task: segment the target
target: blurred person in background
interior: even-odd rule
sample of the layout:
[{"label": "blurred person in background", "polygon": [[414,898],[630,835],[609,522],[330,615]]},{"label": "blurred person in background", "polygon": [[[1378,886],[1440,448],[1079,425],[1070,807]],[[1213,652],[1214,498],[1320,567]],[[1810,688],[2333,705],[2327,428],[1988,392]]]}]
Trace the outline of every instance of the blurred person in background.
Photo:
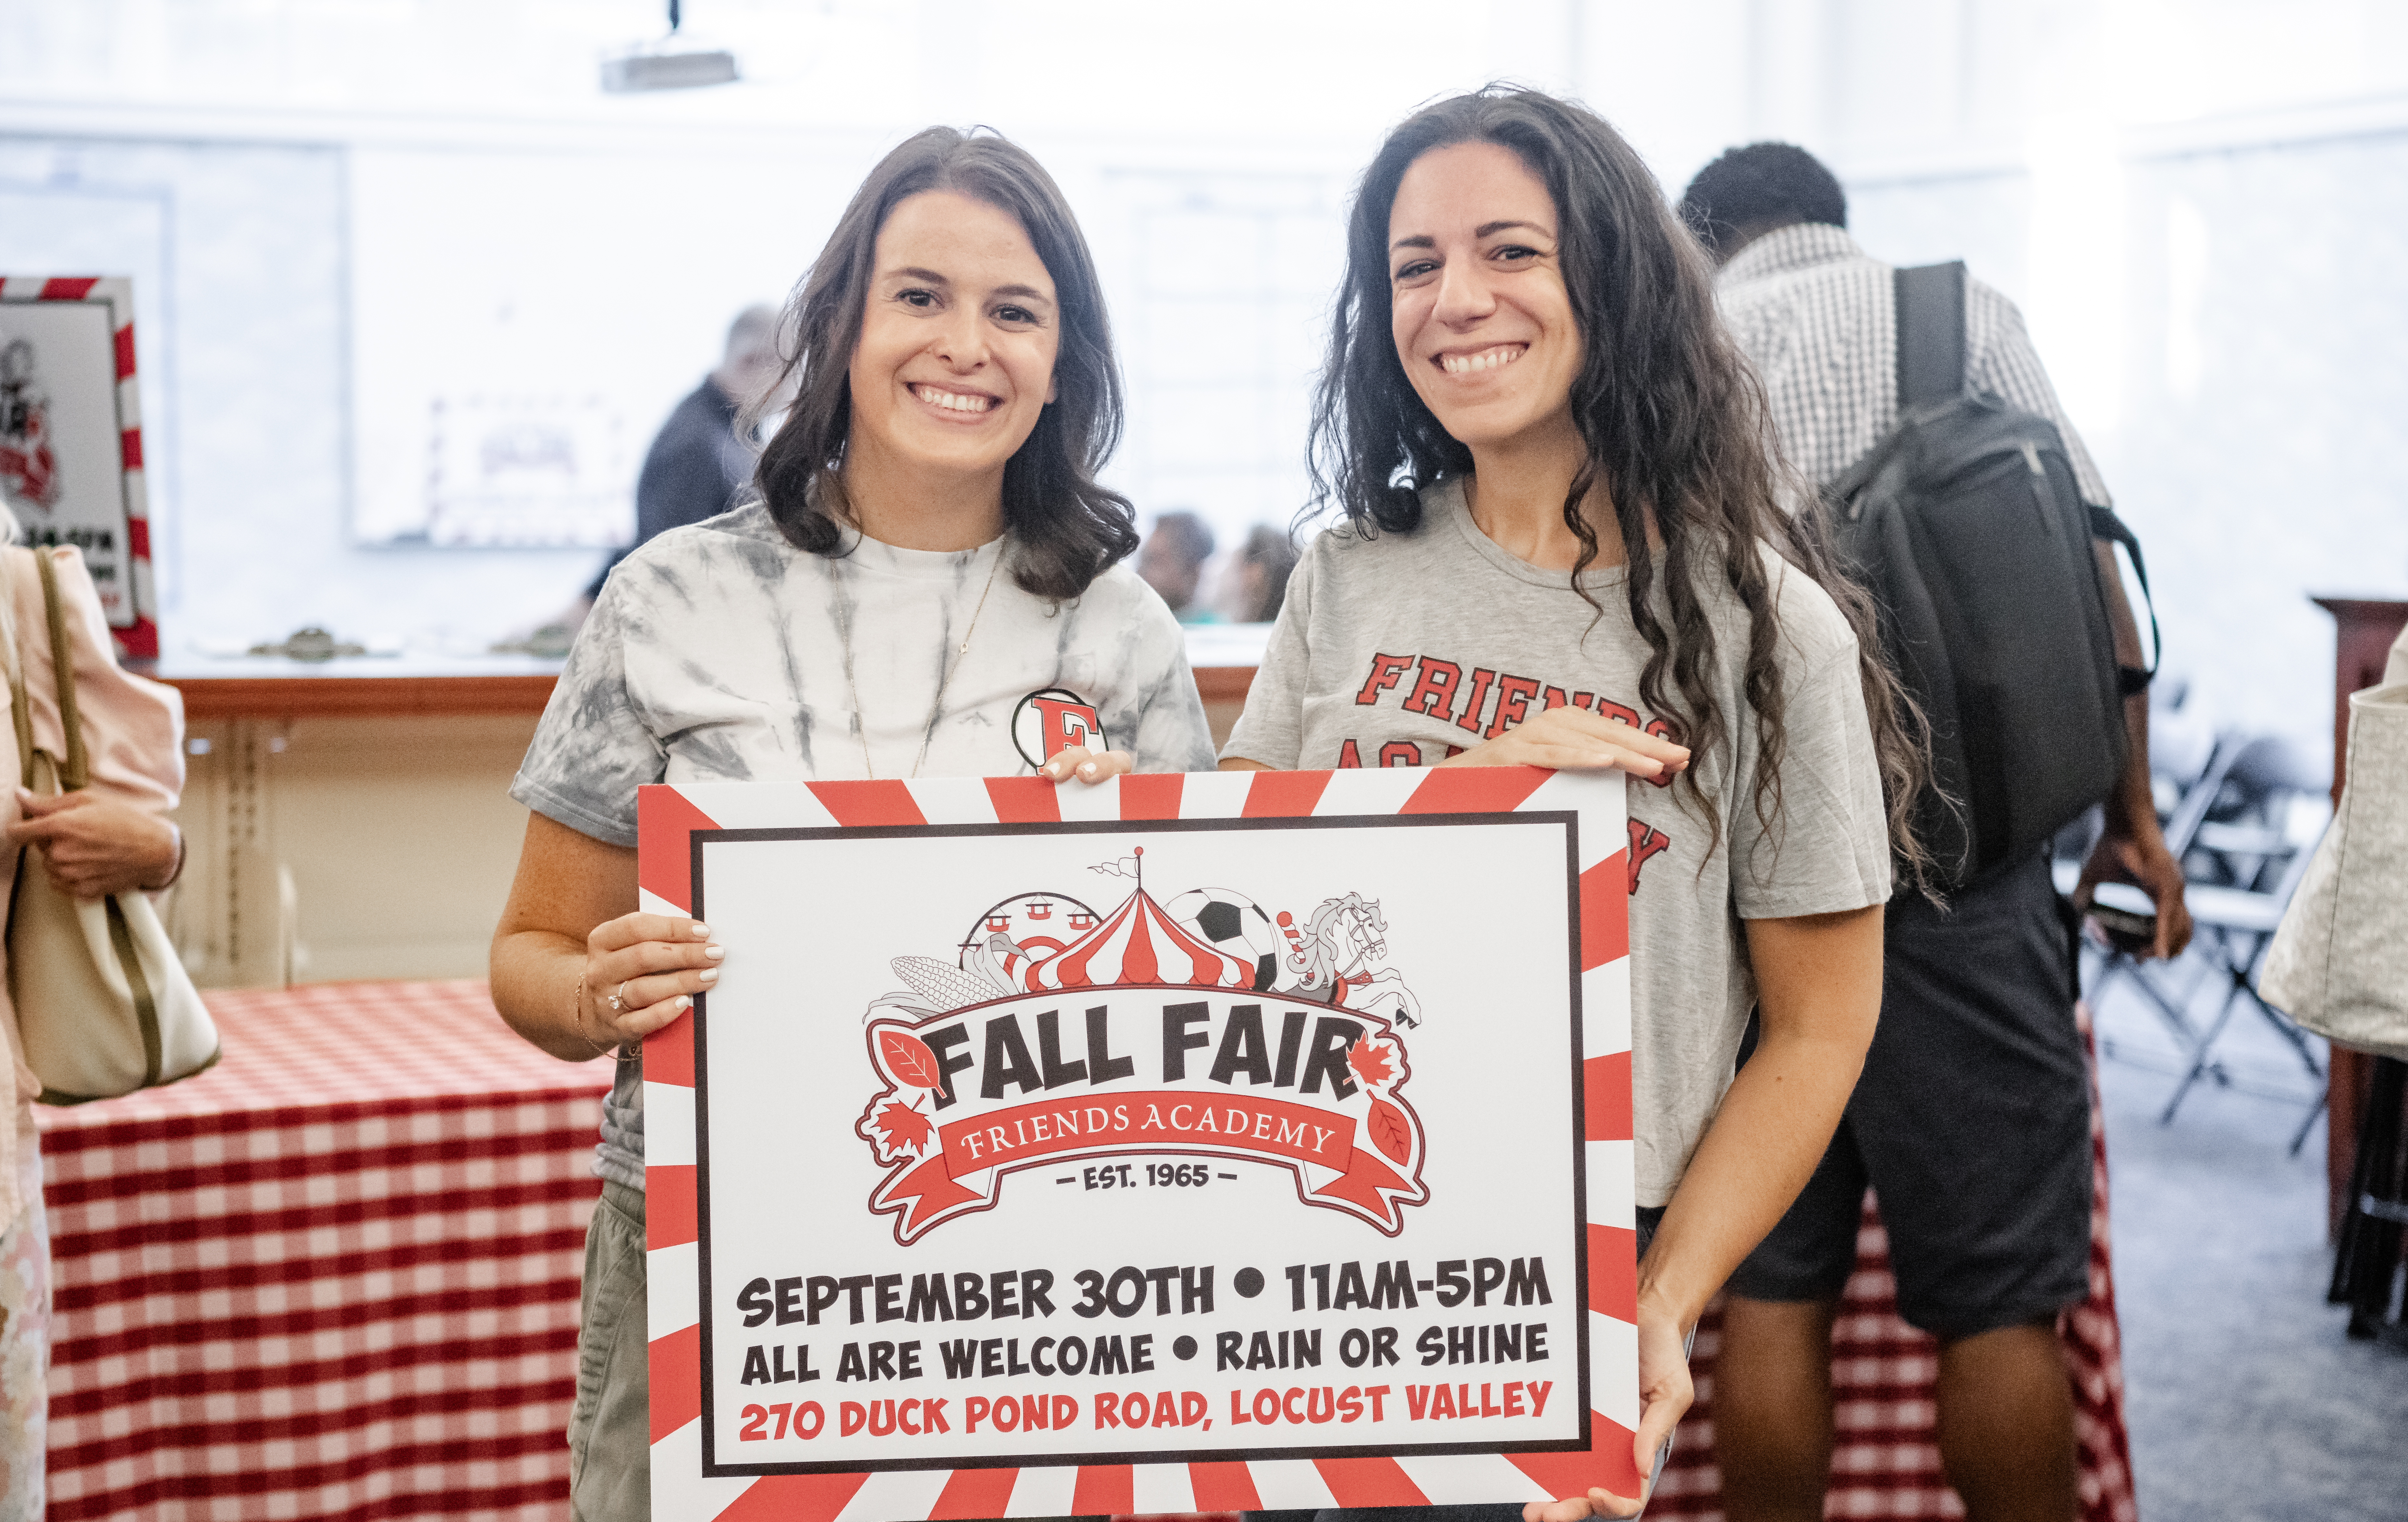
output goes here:
[{"label": "blurred person in background", "polygon": [[582,595],[588,608],[599,593],[604,580],[627,553],[670,528],[704,521],[727,510],[753,472],[759,440],[738,435],[738,410],[764,397],[778,380],[781,365],[776,342],[777,309],[758,304],[740,311],[728,328],[722,363],[676,406],[648,449],[637,483],[637,533],[633,543],[615,552]]},{"label": "blurred person in background", "polygon": [[1198,596],[1203,569],[1216,549],[1211,527],[1194,511],[1175,510],[1161,514],[1141,545],[1136,562],[1137,574],[1154,589],[1182,623],[1208,623],[1217,620],[1214,609]]},{"label": "blurred person in background", "polygon": [[[29,683],[24,722],[35,746],[62,757],[67,753],[60,709],[40,674],[52,669],[50,627],[35,555],[51,556],[69,640],[90,775],[84,788],[44,796],[18,785],[4,833],[10,853],[36,852],[39,867],[61,891],[82,900],[167,888],[181,870],[184,843],[169,816],[183,783],[182,709],[178,692],[121,670],[98,596],[79,550],[11,547],[0,551],[0,663],[12,657]],[[25,1063],[10,993],[0,993],[0,1018],[14,1091],[13,1117],[0,1118],[0,1519],[38,1519],[45,1514],[46,1380],[51,1336],[50,1245],[33,1103],[44,1086]],[[0,767],[13,779],[28,775],[20,732],[0,724]],[[0,920],[26,863],[14,856],[0,878]],[[15,520],[0,510],[0,543],[19,538]],[[39,979],[11,977],[5,987],[37,988]]]},{"label": "blurred person in background", "polygon": [[[783,366],[776,342],[778,309],[758,304],[739,311],[727,331],[722,362],[677,404],[649,447],[636,484],[637,533],[634,541],[616,550],[569,606],[494,647],[496,653],[564,656],[611,572],[633,551],[670,528],[704,521],[728,510],[752,477],[761,443],[756,434],[738,428],[739,411],[769,395]],[[773,402],[759,409],[764,414],[780,409]]]},{"label": "blurred person in background", "polygon": [[1269,524],[1256,524],[1224,569],[1216,604],[1224,621],[1234,624],[1268,624],[1275,621],[1284,601],[1287,584],[1299,557],[1290,535]]},{"label": "blurred person in background", "polygon": [[[2070,1522],[2077,1495],[2071,1394],[2056,1320],[2088,1294],[2091,1220],[2090,1093],[2077,1019],[2073,921],[2041,854],[1996,868],[1957,889],[1944,912],[1913,893],[1893,900],[1885,932],[1883,1014],[1839,1131],[1803,1194],[1730,1278],[1716,1371],[1714,1422],[1724,1506],[1732,1522],[1820,1522],[1835,1436],[1828,1355],[1834,1313],[1855,1261],[1862,1199],[1870,1183],[1887,1231],[1901,1317],[1940,1339],[1938,1437],[1945,1471],[1973,1522]],[[1893,271],[1852,241],[1841,184],[1813,155],[1785,143],[1733,148],[1699,172],[1684,195],[1681,210],[1717,264],[1718,304],[1730,332],[1760,375],[1782,451],[1811,482],[1827,487],[1889,434],[1899,419]],[[2151,795],[2145,694],[2128,696],[2126,764],[2076,899],[2103,876],[2138,883],[2157,904],[2157,956],[2178,955],[2189,937],[2180,869],[2164,846]],[[2106,506],[2107,490],[2044,373],[2014,305],[1991,287],[1968,279],[1964,350],[1967,385],[2056,424],[2085,502]],[[2139,666],[2140,641],[2109,545],[2098,540],[2100,577],[2121,665]],[[2032,608],[2032,618],[2079,618],[2080,609]]]}]

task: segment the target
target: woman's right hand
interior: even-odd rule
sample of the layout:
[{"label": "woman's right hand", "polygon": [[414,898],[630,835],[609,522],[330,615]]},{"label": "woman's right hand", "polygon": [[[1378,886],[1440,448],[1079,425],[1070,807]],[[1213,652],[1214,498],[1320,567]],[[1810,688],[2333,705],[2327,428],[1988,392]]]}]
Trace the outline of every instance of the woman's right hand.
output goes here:
[{"label": "woman's right hand", "polygon": [[715,983],[724,949],[710,942],[708,926],[694,920],[642,912],[626,913],[599,925],[587,935],[582,982],[575,1012],[579,1034],[600,1050],[642,1039],[672,1022],[692,1006],[693,997]]},{"label": "woman's right hand", "polygon": [[1646,780],[1665,779],[1686,768],[1691,754],[1685,747],[1581,708],[1568,705],[1545,711],[1500,735],[1440,762],[1438,766],[1530,766],[1552,769],[1619,769]]},{"label": "woman's right hand", "polygon": [[44,867],[55,886],[78,899],[91,900],[135,891],[160,891],[172,879],[179,859],[179,833],[166,820],[149,811],[90,788],[44,797],[20,786],[16,795],[22,817],[5,832],[8,845],[41,845]]}]

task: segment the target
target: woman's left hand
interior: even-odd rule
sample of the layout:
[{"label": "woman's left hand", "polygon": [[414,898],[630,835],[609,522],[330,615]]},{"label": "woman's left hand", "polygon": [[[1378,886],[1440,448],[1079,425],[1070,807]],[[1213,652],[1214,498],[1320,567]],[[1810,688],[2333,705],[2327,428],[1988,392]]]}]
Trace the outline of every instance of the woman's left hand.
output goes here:
[{"label": "woman's left hand", "polygon": [[1099,783],[1109,778],[1131,772],[1135,769],[1133,756],[1125,751],[1092,752],[1081,746],[1073,745],[1067,747],[1039,768],[1039,774],[1058,783],[1075,779],[1083,783]]},{"label": "woman's left hand", "polygon": [[48,876],[63,892],[86,900],[138,890],[151,891],[165,886],[175,873],[179,855],[177,831],[167,821],[151,812],[88,789],[43,797],[20,787],[17,797],[22,817],[7,833],[13,846],[40,845]]},{"label": "woman's left hand", "polygon": [[1675,742],[1573,705],[1541,711],[1498,736],[1434,764],[1442,767],[1486,766],[1531,766],[1554,769],[1615,768],[1648,781],[1664,782],[1688,766],[1691,752]]},{"label": "woman's left hand", "polygon": [[1589,1516],[1627,1517],[1638,1515],[1652,1486],[1656,1458],[1693,1400],[1695,1390],[1687,1361],[1685,1334],[1673,1316],[1641,1300],[1638,1314],[1641,1418],[1633,1441],[1633,1459],[1641,1479],[1640,1497],[1627,1499],[1600,1488],[1592,1488],[1586,1496],[1526,1505],[1523,1522],[1581,1522]]}]

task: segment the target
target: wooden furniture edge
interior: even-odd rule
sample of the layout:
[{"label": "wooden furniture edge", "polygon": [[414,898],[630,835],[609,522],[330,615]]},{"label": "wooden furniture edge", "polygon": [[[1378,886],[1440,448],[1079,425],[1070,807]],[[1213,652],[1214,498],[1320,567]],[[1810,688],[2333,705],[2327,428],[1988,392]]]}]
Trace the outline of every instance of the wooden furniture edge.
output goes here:
[{"label": "wooden furniture edge", "polygon": [[[546,706],[557,679],[547,673],[473,675],[194,676],[182,674],[154,678],[182,693],[187,719],[354,717],[430,714],[538,714]],[[1250,691],[1255,669],[1250,667],[1207,667],[1193,671],[1201,699],[1207,703],[1242,703]]]},{"label": "wooden furniture edge", "polygon": [[1194,668],[1193,673],[1201,699],[1206,703],[1242,702],[1248,695],[1257,668],[1251,667],[1209,667]]},{"label": "wooden furniture edge", "polygon": [[237,677],[158,677],[183,695],[186,719],[295,718],[454,714],[538,714],[547,703],[558,678],[546,672],[488,675]]},{"label": "wooden furniture edge", "polygon": [[2313,596],[2309,600],[2334,618],[2336,645],[2334,745],[2330,798],[2338,806],[2346,776],[2349,694],[2380,680],[2389,648],[2403,624],[2408,624],[2408,600]]}]

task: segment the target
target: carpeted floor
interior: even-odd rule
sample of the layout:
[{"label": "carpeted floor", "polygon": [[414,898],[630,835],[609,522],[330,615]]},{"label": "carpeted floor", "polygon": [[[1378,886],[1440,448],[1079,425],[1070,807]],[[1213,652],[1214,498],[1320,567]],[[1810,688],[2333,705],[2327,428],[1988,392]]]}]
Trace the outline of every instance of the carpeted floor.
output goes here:
[{"label": "carpeted floor", "polygon": [[2175,1084],[2174,1044],[2153,1012],[2128,989],[2111,989],[2096,1012],[2103,1059],[2117,1289],[2123,1331],[2130,1431],[2142,1522],[2408,1522],[2408,1348],[2346,1341],[2344,1310],[2324,1303],[2331,1259],[2325,1242],[2325,1127],[2320,1119],[2296,1159],[2285,1152],[2315,1088],[2294,1056],[2253,1011],[2240,1012],[2220,1046],[2234,1086],[2197,1085],[2169,1127],[2157,1119]]}]

